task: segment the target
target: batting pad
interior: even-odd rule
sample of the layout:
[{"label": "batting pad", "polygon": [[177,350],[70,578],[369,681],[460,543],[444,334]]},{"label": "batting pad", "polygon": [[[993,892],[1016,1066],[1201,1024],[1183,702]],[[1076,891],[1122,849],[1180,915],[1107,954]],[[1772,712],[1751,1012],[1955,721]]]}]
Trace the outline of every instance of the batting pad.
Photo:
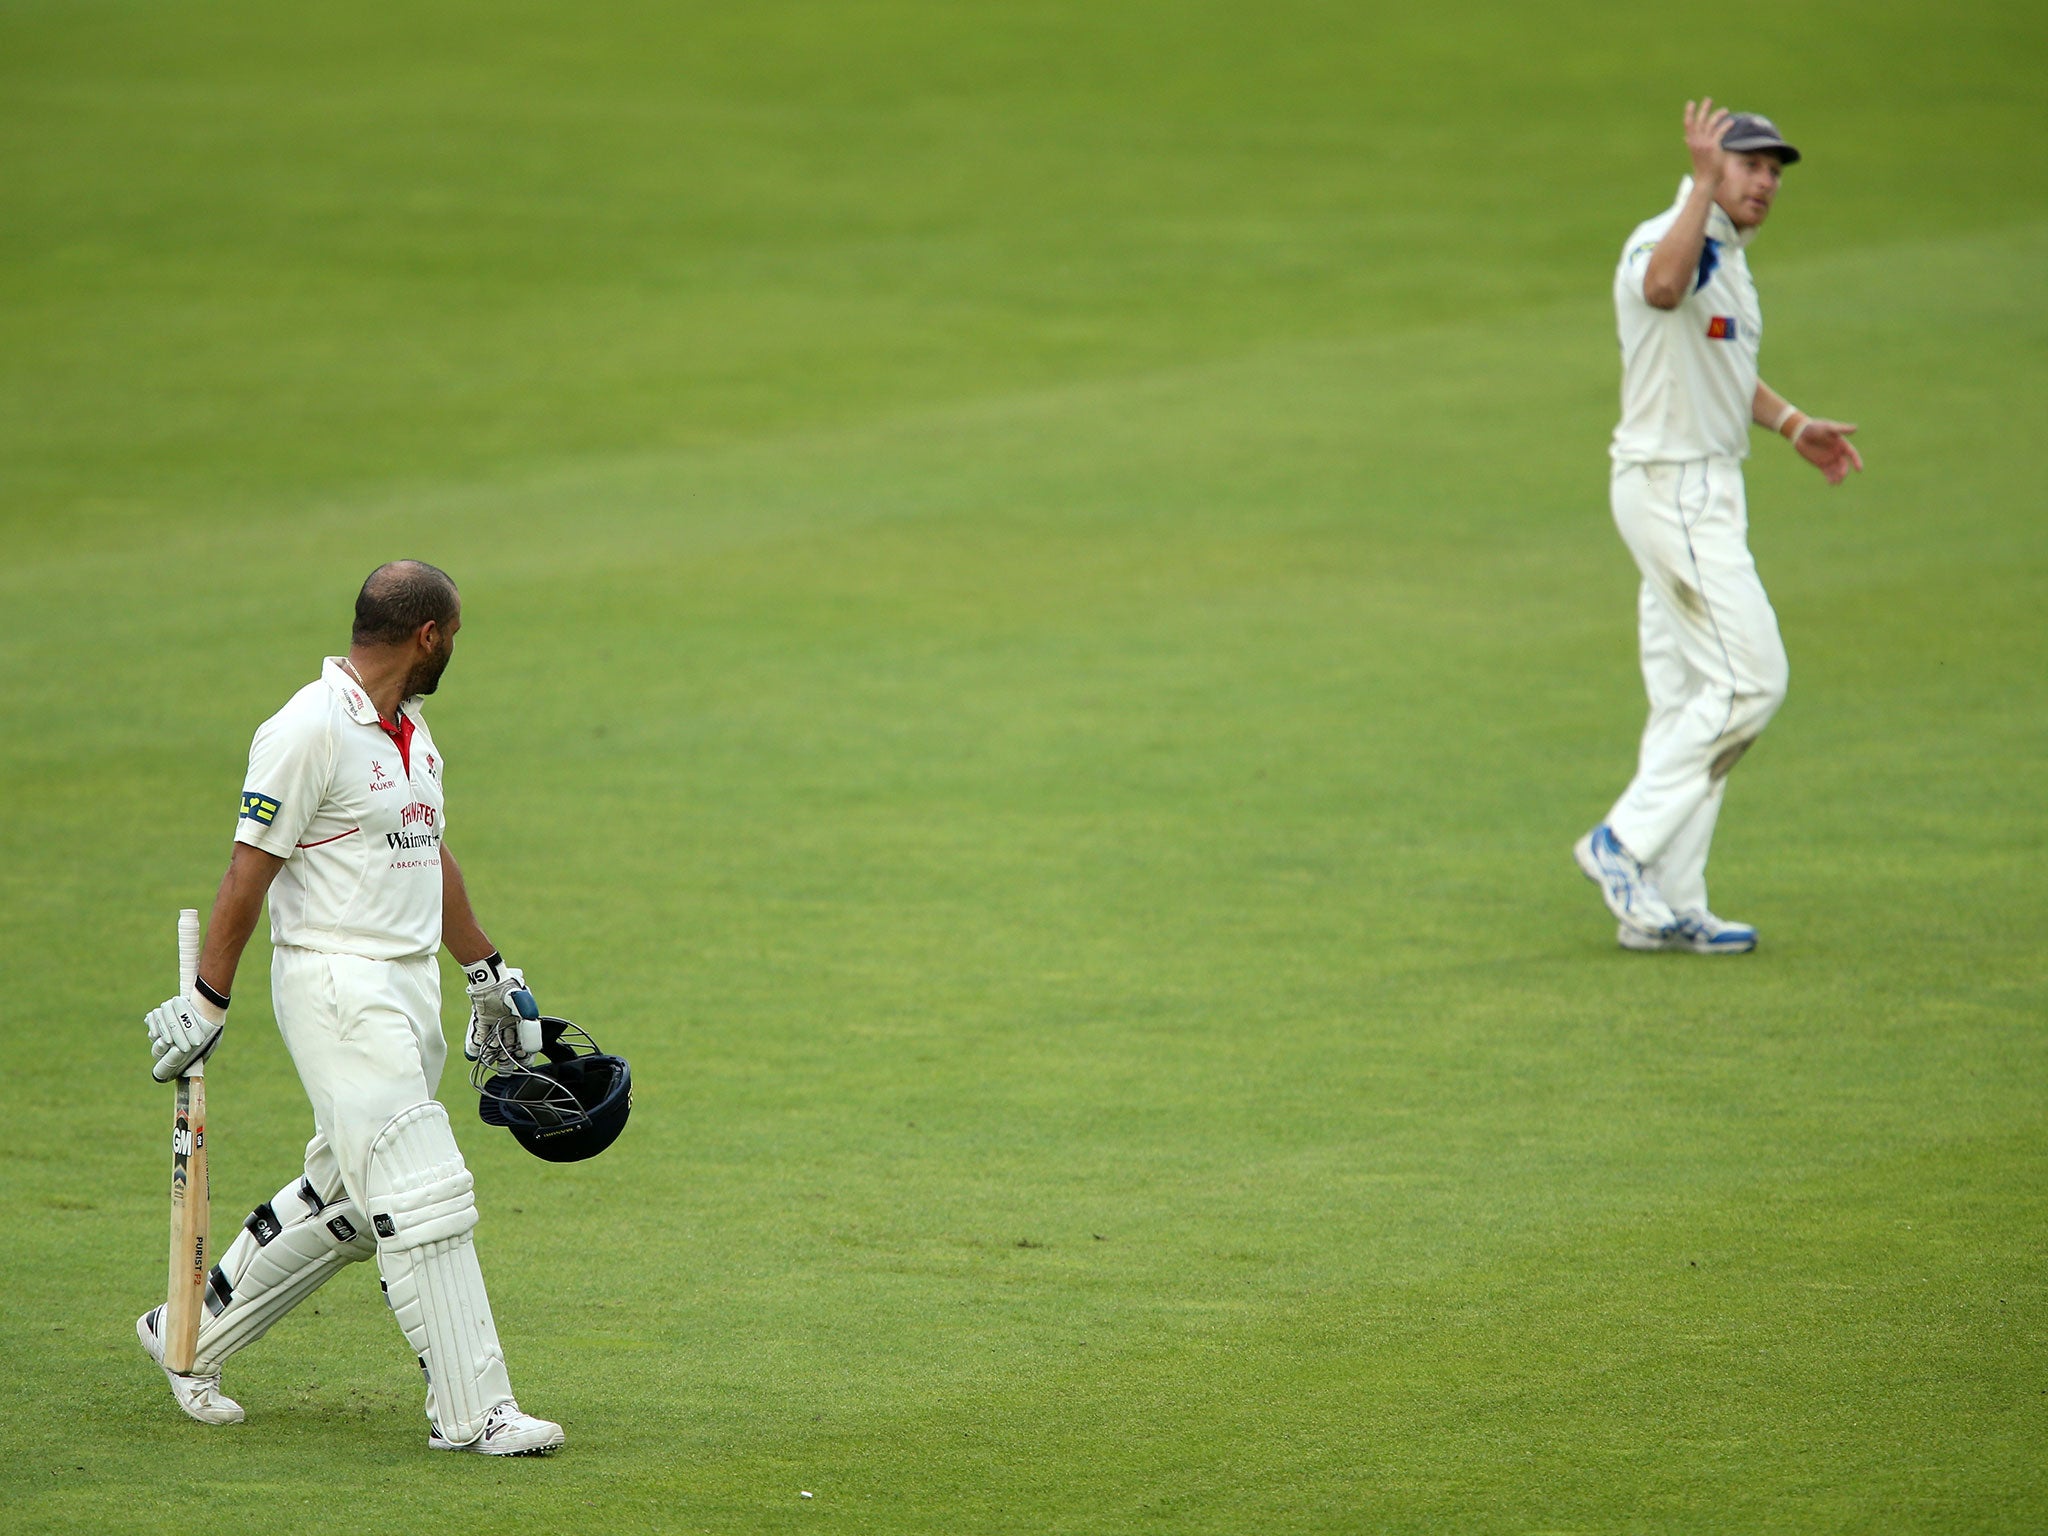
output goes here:
[{"label": "batting pad", "polygon": [[465,1445],[481,1435],[488,1410],[513,1398],[471,1235],[477,1220],[472,1179],[463,1162],[444,1107],[431,1101],[403,1110],[385,1125],[371,1145],[365,1193],[387,1298],[427,1377],[427,1415],[443,1440]]},{"label": "batting pad", "polygon": [[348,1264],[370,1258],[377,1250],[366,1220],[345,1196],[326,1202],[310,1181],[303,1177],[256,1208],[210,1275],[192,1374],[215,1375],[229,1356],[260,1338],[278,1320]]}]

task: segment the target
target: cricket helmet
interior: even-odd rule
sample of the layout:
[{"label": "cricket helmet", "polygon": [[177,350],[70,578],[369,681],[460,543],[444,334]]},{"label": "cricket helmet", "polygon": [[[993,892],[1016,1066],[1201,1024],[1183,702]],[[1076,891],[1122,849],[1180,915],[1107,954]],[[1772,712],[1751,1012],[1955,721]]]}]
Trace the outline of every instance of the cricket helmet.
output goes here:
[{"label": "cricket helmet", "polygon": [[601,1052],[586,1030],[560,1017],[541,1016],[542,1048],[525,1064],[494,1055],[477,1062],[470,1077],[479,1094],[479,1116],[486,1124],[505,1127],[526,1150],[549,1162],[574,1162],[597,1156],[620,1135],[631,1109],[631,1073],[626,1059]]}]

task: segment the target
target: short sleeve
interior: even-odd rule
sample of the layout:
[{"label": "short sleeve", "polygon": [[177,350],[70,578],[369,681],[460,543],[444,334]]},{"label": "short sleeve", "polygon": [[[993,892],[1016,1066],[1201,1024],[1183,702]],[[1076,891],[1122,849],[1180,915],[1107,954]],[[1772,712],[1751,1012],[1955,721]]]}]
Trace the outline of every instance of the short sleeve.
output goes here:
[{"label": "short sleeve", "polygon": [[1624,251],[1620,265],[1619,287],[1647,306],[1648,302],[1644,295],[1644,280],[1649,262],[1658,242],[1654,239],[1640,239],[1635,241]]},{"label": "short sleeve", "polygon": [[279,858],[291,858],[326,794],[334,756],[330,734],[309,722],[294,720],[289,710],[265,722],[254,738],[234,837]]}]

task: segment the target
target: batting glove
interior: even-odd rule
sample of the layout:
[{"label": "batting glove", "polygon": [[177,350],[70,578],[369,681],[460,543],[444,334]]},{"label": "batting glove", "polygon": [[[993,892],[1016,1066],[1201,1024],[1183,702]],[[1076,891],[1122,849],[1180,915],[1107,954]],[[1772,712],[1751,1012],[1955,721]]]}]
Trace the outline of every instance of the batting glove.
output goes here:
[{"label": "batting glove", "polygon": [[521,971],[505,965],[499,952],[463,967],[472,1010],[464,1053],[469,1060],[508,1060],[524,1064],[540,1049],[542,1042],[538,1011]]},{"label": "batting glove", "polygon": [[218,1043],[224,1030],[225,1010],[204,997],[187,998],[181,996],[170,998],[147,1015],[145,1020],[155,1061],[151,1073],[157,1081],[164,1082],[185,1074],[193,1064],[206,1060]]}]

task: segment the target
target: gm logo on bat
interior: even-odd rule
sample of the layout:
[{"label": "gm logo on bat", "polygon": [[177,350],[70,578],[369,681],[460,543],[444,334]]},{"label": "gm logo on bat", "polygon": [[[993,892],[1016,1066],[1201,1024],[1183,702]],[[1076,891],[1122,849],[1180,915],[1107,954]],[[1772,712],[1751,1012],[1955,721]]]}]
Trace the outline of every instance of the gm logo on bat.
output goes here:
[{"label": "gm logo on bat", "polygon": [[202,1127],[196,1134],[188,1125],[181,1123],[174,1127],[172,1139],[172,1148],[174,1156],[188,1158],[197,1150],[204,1147],[204,1132]]}]

